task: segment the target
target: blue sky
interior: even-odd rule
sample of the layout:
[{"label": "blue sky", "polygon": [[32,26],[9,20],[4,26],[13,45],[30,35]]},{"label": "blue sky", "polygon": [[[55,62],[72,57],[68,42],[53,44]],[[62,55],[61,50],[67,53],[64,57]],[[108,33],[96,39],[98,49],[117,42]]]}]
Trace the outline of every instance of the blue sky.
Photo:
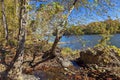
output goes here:
[{"label": "blue sky", "polygon": [[69,18],[69,23],[72,24],[87,24],[91,22],[102,21],[106,20],[107,18],[108,20],[108,16],[112,17],[110,18],[114,20],[114,19],[118,19],[119,18],[120,20],[120,0],[110,0],[113,2],[111,3],[115,5],[110,7],[111,8],[106,8],[107,12],[107,13],[102,12],[104,11],[99,11],[97,15],[95,12],[95,10],[91,11],[88,10],[84,8],[83,7],[78,9],[79,10],[74,9]]},{"label": "blue sky", "polygon": [[[98,11],[98,14],[96,14],[96,10],[93,10],[91,11],[83,7],[80,7],[78,10],[74,9],[68,19],[70,25],[71,24],[87,24],[91,22],[102,21],[106,20],[106,18],[107,20],[109,15],[111,18],[112,19],[116,19],[120,18],[120,0],[110,0],[113,5],[114,3],[114,6],[108,8],[106,6],[105,9],[106,11],[107,9],[107,13],[103,12],[104,11]],[[47,2],[40,2],[35,4],[37,5],[35,6],[39,6],[39,4],[44,4]],[[100,6],[98,8],[101,10],[102,10]],[[91,3],[93,0],[90,0]]]}]

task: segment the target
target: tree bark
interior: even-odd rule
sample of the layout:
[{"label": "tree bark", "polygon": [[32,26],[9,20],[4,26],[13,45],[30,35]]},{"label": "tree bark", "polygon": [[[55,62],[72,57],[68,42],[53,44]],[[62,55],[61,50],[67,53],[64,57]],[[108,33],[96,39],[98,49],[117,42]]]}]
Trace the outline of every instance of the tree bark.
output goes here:
[{"label": "tree bark", "polygon": [[59,32],[57,29],[56,33],[56,37],[52,46],[50,54],[55,55],[54,52],[55,54],[55,50],[56,48],[58,43],[64,34],[64,31],[67,29],[65,29],[67,25],[66,24],[68,23],[66,23],[69,16],[73,10],[77,1],[78,0],[75,0],[73,4],[73,5],[68,13],[66,18],[63,22],[63,27],[64,29],[63,30]]},{"label": "tree bark", "polygon": [[25,5],[26,5],[27,1],[28,0],[21,0],[20,2],[20,6],[19,21],[19,36],[18,34],[19,40],[18,47],[16,53],[16,54],[13,60],[11,66],[12,64],[12,68],[14,65],[14,68],[12,70],[12,75],[10,77],[14,80],[23,80],[22,77],[22,66],[24,55],[24,51],[25,43],[26,33],[25,29],[27,22],[27,13]]},{"label": "tree bark", "polygon": [[26,6],[24,6],[28,3],[27,0],[20,0],[20,4],[19,19],[19,29],[20,27],[19,39],[17,48],[15,57],[14,58],[11,62],[9,66],[7,67],[6,71],[2,74],[3,78],[3,80],[7,80],[8,78],[8,77],[13,80],[23,80],[22,75],[22,66],[24,55],[24,51],[25,43],[26,33],[25,28],[27,24],[27,13]]},{"label": "tree bark", "polygon": [[8,40],[8,26],[6,17],[5,10],[4,0],[1,0],[2,12],[3,25],[4,26],[5,38],[7,42]]}]

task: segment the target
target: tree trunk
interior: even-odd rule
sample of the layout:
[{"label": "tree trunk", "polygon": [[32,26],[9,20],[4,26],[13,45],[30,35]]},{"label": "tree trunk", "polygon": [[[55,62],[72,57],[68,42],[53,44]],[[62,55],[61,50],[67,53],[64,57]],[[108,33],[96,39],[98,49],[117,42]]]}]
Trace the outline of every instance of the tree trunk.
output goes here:
[{"label": "tree trunk", "polygon": [[52,46],[50,53],[51,55],[55,55],[54,52],[55,54],[55,50],[56,48],[58,43],[64,34],[65,29],[67,25],[66,24],[68,18],[71,13],[72,12],[77,1],[78,0],[75,0],[73,4],[73,5],[68,13],[66,18],[63,22],[63,27],[64,29],[59,32],[57,29],[56,33],[56,37]]},{"label": "tree trunk", "polygon": [[14,68],[12,70],[12,76],[9,76],[14,80],[23,80],[22,77],[22,66],[24,55],[25,40],[26,33],[25,29],[27,21],[27,13],[25,5],[26,5],[27,1],[25,0],[21,0],[20,2],[20,6],[19,21],[19,33],[18,38],[19,36],[19,42],[15,57],[14,58],[12,63],[13,63]]},{"label": "tree trunk", "polygon": [[22,24],[22,19],[23,9],[22,8],[24,4],[23,5],[23,1],[22,0],[20,6],[19,19],[19,24],[18,37],[18,41],[20,38],[19,37],[21,32]]},{"label": "tree trunk", "polygon": [[[24,56],[24,52],[25,42],[26,33],[25,29],[27,21],[27,13],[25,5],[26,5],[27,1],[25,0],[20,0],[20,6],[19,21],[20,32],[19,30],[20,33],[19,36],[18,46],[16,52],[16,54],[14,58],[11,62],[7,69],[6,70],[4,74],[8,75],[6,76],[13,80],[24,80],[22,77],[22,65]],[[6,78],[5,80],[7,80]]]},{"label": "tree trunk", "polygon": [[4,26],[5,38],[7,42],[8,40],[8,28],[6,16],[5,11],[4,0],[1,0],[2,12],[3,25]]},{"label": "tree trunk", "polygon": [[50,52],[51,54],[55,55],[55,50],[57,46],[57,45],[60,40],[62,36],[61,34],[60,36],[58,30],[56,30],[56,36],[53,44]]}]

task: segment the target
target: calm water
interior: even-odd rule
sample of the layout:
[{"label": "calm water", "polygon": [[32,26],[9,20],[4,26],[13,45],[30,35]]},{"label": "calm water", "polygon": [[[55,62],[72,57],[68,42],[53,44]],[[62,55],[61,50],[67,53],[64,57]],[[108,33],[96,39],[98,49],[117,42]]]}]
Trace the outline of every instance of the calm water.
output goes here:
[{"label": "calm water", "polygon": [[[79,36],[71,36],[69,37],[63,36],[61,40],[62,44],[58,45],[61,47],[69,47],[73,49],[83,49],[88,47],[92,47],[99,43],[99,41],[101,38],[101,36],[97,35],[85,35],[81,36],[77,37]],[[120,48],[120,34],[115,34],[114,36],[113,34],[110,40],[109,45],[115,45],[115,46]]]}]

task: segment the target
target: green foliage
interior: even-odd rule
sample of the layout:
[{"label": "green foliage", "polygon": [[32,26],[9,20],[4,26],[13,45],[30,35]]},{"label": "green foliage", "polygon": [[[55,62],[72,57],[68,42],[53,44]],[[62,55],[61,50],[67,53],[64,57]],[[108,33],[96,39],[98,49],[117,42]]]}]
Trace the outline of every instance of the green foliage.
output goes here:
[{"label": "green foliage", "polygon": [[115,46],[106,45],[106,46],[99,44],[94,47],[100,49],[106,54],[108,54],[112,53],[120,57],[120,48],[119,48]]},{"label": "green foliage", "polygon": [[[13,40],[15,37],[16,36],[16,33],[18,28],[18,15],[16,15],[18,12],[16,11],[16,8],[17,6],[15,8],[15,5],[14,5],[15,3],[14,3],[14,0],[4,0],[4,6],[5,6],[5,14],[6,14],[7,25],[8,24],[8,31],[10,32],[8,34],[9,34],[9,38]],[[0,38],[4,38],[5,33],[4,34],[3,21],[2,21],[2,14],[1,11],[0,11]],[[1,5],[0,5],[0,10],[3,10],[1,9]],[[1,3],[0,3],[1,4]],[[17,5],[17,4],[16,5]]]},{"label": "green foliage", "polygon": [[77,26],[72,26],[66,29],[68,30],[65,32],[65,35],[80,35],[85,33],[81,30],[83,30],[81,27]]},{"label": "green foliage", "polygon": [[63,48],[61,52],[61,53],[63,56],[72,55],[77,55],[78,51],[76,50],[72,50],[71,48],[65,47],[67,48]]},{"label": "green foliage", "polygon": [[[18,30],[20,29],[18,29],[19,25],[19,16],[18,18],[19,14],[19,2],[16,1],[18,0],[4,0],[5,8],[6,17],[8,26],[8,30],[9,38],[10,42],[15,40],[17,39]],[[1,11],[0,12],[0,39],[4,38],[4,34],[5,36],[4,31],[2,20],[2,15]],[[27,29],[28,35],[28,36],[32,36],[33,35],[29,33],[31,33],[31,27],[28,27],[29,25],[29,21],[27,21],[28,23]],[[27,11],[29,9],[30,10],[31,9],[31,5],[26,5]],[[1,5],[0,6],[0,10],[1,10]],[[13,42],[10,44],[15,43]]]},{"label": "green foliage", "polygon": [[[37,12],[36,17],[37,18],[33,21],[31,21],[32,28],[34,36],[34,38],[42,40],[45,40],[45,37],[48,37],[52,35],[54,29],[58,28],[59,27],[55,25],[57,25],[57,22],[54,22],[57,21],[57,19],[55,19],[55,21],[53,21],[54,19],[54,17],[58,17],[59,19],[63,17],[64,17],[66,16],[62,16],[62,13],[64,9],[62,5],[61,5],[57,2],[53,2],[45,5],[41,5],[36,12]],[[52,24],[53,25],[50,24],[51,22]],[[52,28],[50,27],[53,26]],[[55,23],[52,23],[53,22]]]},{"label": "green foliage", "polygon": [[53,8],[55,12],[54,14],[55,14],[64,10],[64,7],[62,6],[57,2],[53,2],[52,5],[53,3]]},{"label": "green foliage", "polygon": [[108,46],[108,48],[109,48],[115,52],[117,56],[119,56],[120,58],[120,48],[118,48],[115,46]]},{"label": "green foliage", "polygon": [[104,34],[108,35],[111,34],[120,33],[120,22],[118,20],[114,20],[108,19],[108,20],[101,22],[93,22],[87,25],[82,25],[78,26],[80,25],[74,26],[72,26],[66,29],[68,30],[64,33],[67,35],[74,35],[89,34]]},{"label": "green foliage", "polygon": [[91,23],[87,25],[85,30],[84,30],[86,34],[104,34],[106,31],[106,24],[101,22],[95,22]]},{"label": "green foliage", "polygon": [[15,47],[13,46],[17,46],[18,43],[17,40],[8,40],[8,43],[9,45]]}]

